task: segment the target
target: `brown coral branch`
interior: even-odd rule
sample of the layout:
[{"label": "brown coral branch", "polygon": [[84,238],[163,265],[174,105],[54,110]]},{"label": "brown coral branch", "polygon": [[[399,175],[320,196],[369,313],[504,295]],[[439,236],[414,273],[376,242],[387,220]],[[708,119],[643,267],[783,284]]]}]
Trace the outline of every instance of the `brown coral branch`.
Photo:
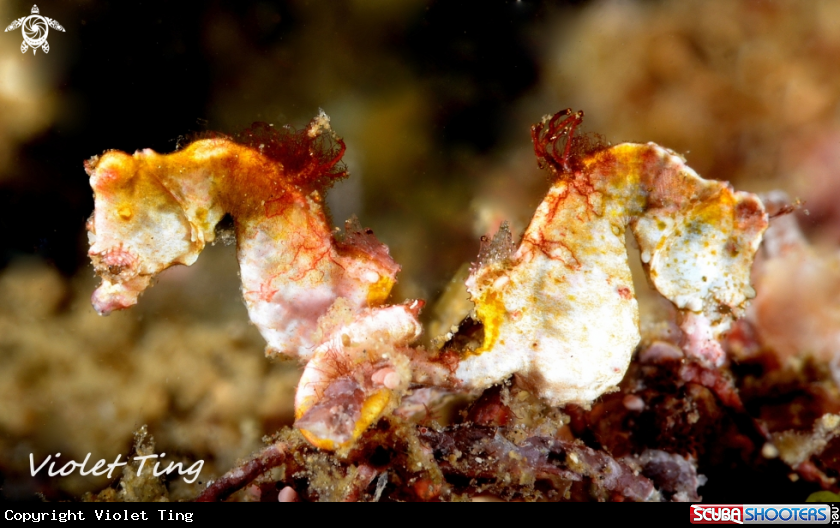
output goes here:
[{"label": "brown coral branch", "polygon": [[215,502],[223,500],[269,470],[282,464],[286,459],[288,448],[285,443],[276,443],[267,447],[252,459],[231,470],[208,486],[194,501],[199,502]]}]

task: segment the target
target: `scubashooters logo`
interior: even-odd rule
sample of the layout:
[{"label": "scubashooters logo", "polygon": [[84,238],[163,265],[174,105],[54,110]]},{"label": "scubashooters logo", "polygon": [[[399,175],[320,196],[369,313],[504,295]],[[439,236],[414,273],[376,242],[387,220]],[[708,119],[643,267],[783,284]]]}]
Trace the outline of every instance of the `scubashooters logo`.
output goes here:
[{"label": "scubashooters logo", "polygon": [[726,505],[714,505],[692,504],[690,512],[690,523],[695,524],[751,524],[755,523],[768,524],[827,524],[833,521],[832,511],[833,505],[812,503],[813,504],[741,505],[730,504]]},{"label": "scubashooters logo", "polygon": [[38,5],[33,5],[30,16],[20,18],[12,22],[4,31],[8,32],[18,28],[22,28],[23,41],[20,49],[23,54],[31,48],[34,55],[39,47],[47,54],[50,48],[47,39],[49,27],[62,32],[66,31],[56,20],[41,16],[40,17]]}]

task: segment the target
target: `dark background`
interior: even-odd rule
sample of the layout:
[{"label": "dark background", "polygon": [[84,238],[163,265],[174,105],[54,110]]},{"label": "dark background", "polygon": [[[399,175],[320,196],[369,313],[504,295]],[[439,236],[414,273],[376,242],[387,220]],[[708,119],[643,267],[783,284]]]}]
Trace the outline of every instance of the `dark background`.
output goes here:
[{"label": "dark background", "polygon": [[[41,14],[59,20],[68,32],[50,32],[51,54],[21,55],[22,67],[50,71],[48,89],[57,102],[53,123],[18,144],[0,182],[0,267],[19,254],[37,254],[68,275],[87,264],[82,230],[94,205],[81,162],[105,149],[170,151],[188,134],[212,129],[234,134],[254,121],[287,121],[300,127],[322,107],[330,114],[330,102],[346,97],[389,98],[397,85],[416,84],[414,90],[433,103],[423,109],[423,121],[432,131],[423,156],[413,156],[392,179],[424,179],[426,185],[442,185],[454,176],[450,169],[458,153],[485,154],[497,146],[509,123],[508,111],[513,102],[539,79],[535,44],[529,37],[551,8],[536,2],[406,2],[404,7],[389,7],[385,1],[364,9],[361,2],[49,2],[40,4]],[[376,191],[368,191],[367,207],[381,223],[393,209],[410,210],[414,205],[381,200]],[[4,48],[15,50],[21,40],[19,30],[1,35]],[[11,1],[8,12],[28,14],[29,3]],[[338,133],[343,135],[342,123],[333,123]],[[382,148],[389,148],[387,138],[382,138]],[[349,142],[350,152],[360,147]]]}]

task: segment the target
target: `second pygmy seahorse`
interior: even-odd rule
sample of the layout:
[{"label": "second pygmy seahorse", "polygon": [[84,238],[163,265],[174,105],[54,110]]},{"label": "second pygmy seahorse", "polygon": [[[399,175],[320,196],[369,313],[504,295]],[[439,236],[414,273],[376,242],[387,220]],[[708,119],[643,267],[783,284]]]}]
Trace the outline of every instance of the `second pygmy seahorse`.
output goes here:
[{"label": "second pygmy seahorse", "polygon": [[532,127],[537,158],[553,172],[554,182],[515,250],[505,227],[484,250],[466,283],[484,330],[483,345],[462,355],[453,376],[464,388],[486,388],[514,375],[550,404],[580,403],[585,405],[617,385],[623,377],[639,339],[638,312],[625,244],[625,229],[629,227],[638,242],[646,272],[653,286],[679,309],[687,339],[687,353],[717,365],[724,357],[717,338],[743,312],[748,299],[755,295],[749,281],[751,266],[768,219],[761,201],[753,194],[733,191],[725,182],[704,180],[688,167],[682,157],[654,143],[640,144],[626,143],[575,154],[573,134],[583,115],[566,110]]}]

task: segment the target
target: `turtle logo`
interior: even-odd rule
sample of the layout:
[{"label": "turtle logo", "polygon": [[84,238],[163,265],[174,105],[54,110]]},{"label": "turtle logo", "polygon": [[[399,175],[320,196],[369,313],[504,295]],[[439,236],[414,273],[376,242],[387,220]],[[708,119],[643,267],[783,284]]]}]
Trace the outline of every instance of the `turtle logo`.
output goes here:
[{"label": "turtle logo", "polygon": [[65,29],[55,20],[45,17],[39,15],[39,9],[37,5],[33,5],[30,16],[20,18],[11,23],[4,31],[7,32],[14,30],[22,26],[23,41],[21,45],[21,52],[24,53],[31,47],[34,55],[38,48],[42,48],[45,54],[49,52],[49,45],[46,40],[50,27],[64,33]]}]

